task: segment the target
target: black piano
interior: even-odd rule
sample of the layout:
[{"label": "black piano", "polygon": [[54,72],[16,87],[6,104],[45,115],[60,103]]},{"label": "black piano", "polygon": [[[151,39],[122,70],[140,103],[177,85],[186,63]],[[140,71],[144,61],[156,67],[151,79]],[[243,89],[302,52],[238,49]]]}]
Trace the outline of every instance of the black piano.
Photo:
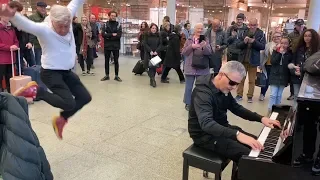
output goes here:
[{"label": "black piano", "polygon": [[[296,168],[292,166],[293,162],[303,151],[303,144],[304,140],[303,136],[304,132],[304,126],[305,122],[311,123],[315,126],[319,126],[320,106],[320,77],[317,77],[305,74],[298,96],[298,105],[295,111],[292,106],[282,105],[274,106],[270,118],[279,120],[282,126],[282,129],[271,129],[267,127],[263,128],[259,136],[258,140],[264,145],[265,149],[261,152],[252,150],[249,156],[242,157],[238,165],[238,178],[241,180],[320,180],[320,176],[315,176],[311,174],[311,169],[312,165],[300,168]],[[281,138],[280,135],[283,131],[289,132],[289,136],[285,139]],[[314,141],[312,145],[319,148],[319,131],[318,133],[318,142]],[[319,152],[318,148],[315,152]]]}]

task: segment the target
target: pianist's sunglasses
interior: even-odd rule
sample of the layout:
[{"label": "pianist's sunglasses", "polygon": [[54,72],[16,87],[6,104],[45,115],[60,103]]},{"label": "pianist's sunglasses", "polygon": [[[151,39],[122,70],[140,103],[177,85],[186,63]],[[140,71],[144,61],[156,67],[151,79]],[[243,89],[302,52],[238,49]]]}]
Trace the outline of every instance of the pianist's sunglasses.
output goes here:
[{"label": "pianist's sunglasses", "polygon": [[232,86],[236,86],[240,84],[241,83],[236,82],[232,80],[224,73],[223,74],[228,78],[229,82],[229,85]]}]

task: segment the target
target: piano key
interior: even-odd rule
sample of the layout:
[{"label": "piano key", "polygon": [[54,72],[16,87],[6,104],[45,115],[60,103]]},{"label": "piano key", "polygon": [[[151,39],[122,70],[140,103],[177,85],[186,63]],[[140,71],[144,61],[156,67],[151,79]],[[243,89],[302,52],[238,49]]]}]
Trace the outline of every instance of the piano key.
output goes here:
[{"label": "piano key", "polygon": [[[260,142],[263,146],[265,142],[271,130],[272,129],[268,127],[264,127],[258,139],[259,143]],[[261,153],[260,152],[259,150],[252,150],[249,155],[251,157],[259,157],[257,156]],[[273,112],[270,117],[270,119],[275,120],[276,120],[279,114],[280,113],[274,112]]]}]

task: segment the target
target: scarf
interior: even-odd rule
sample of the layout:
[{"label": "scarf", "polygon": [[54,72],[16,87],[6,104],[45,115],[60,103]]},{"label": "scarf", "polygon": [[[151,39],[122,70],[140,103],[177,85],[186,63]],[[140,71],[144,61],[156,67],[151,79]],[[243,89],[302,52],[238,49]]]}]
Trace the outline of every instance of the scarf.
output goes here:
[{"label": "scarf", "polygon": [[92,34],[90,26],[86,25],[88,26],[83,26],[82,24],[83,36],[82,41],[80,49],[80,51],[81,49],[80,54],[82,54],[84,59],[88,58],[87,57],[88,45],[90,38],[91,40]]}]

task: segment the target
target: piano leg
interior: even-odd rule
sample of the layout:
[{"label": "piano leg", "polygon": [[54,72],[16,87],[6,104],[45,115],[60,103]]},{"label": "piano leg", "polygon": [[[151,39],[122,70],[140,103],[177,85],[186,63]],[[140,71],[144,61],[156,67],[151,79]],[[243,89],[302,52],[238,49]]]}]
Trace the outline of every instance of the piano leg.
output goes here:
[{"label": "piano leg", "polygon": [[231,179],[232,180],[237,180],[237,173],[238,175],[237,171],[238,173],[238,168],[237,164],[233,162],[232,174]]},{"label": "piano leg", "polygon": [[183,166],[183,178],[181,179],[185,180],[188,180],[189,170],[189,166],[187,160],[184,159]]},{"label": "piano leg", "polygon": [[215,173],[215,180],[221,180],[221,173],[217,173],[216,175]]}]

